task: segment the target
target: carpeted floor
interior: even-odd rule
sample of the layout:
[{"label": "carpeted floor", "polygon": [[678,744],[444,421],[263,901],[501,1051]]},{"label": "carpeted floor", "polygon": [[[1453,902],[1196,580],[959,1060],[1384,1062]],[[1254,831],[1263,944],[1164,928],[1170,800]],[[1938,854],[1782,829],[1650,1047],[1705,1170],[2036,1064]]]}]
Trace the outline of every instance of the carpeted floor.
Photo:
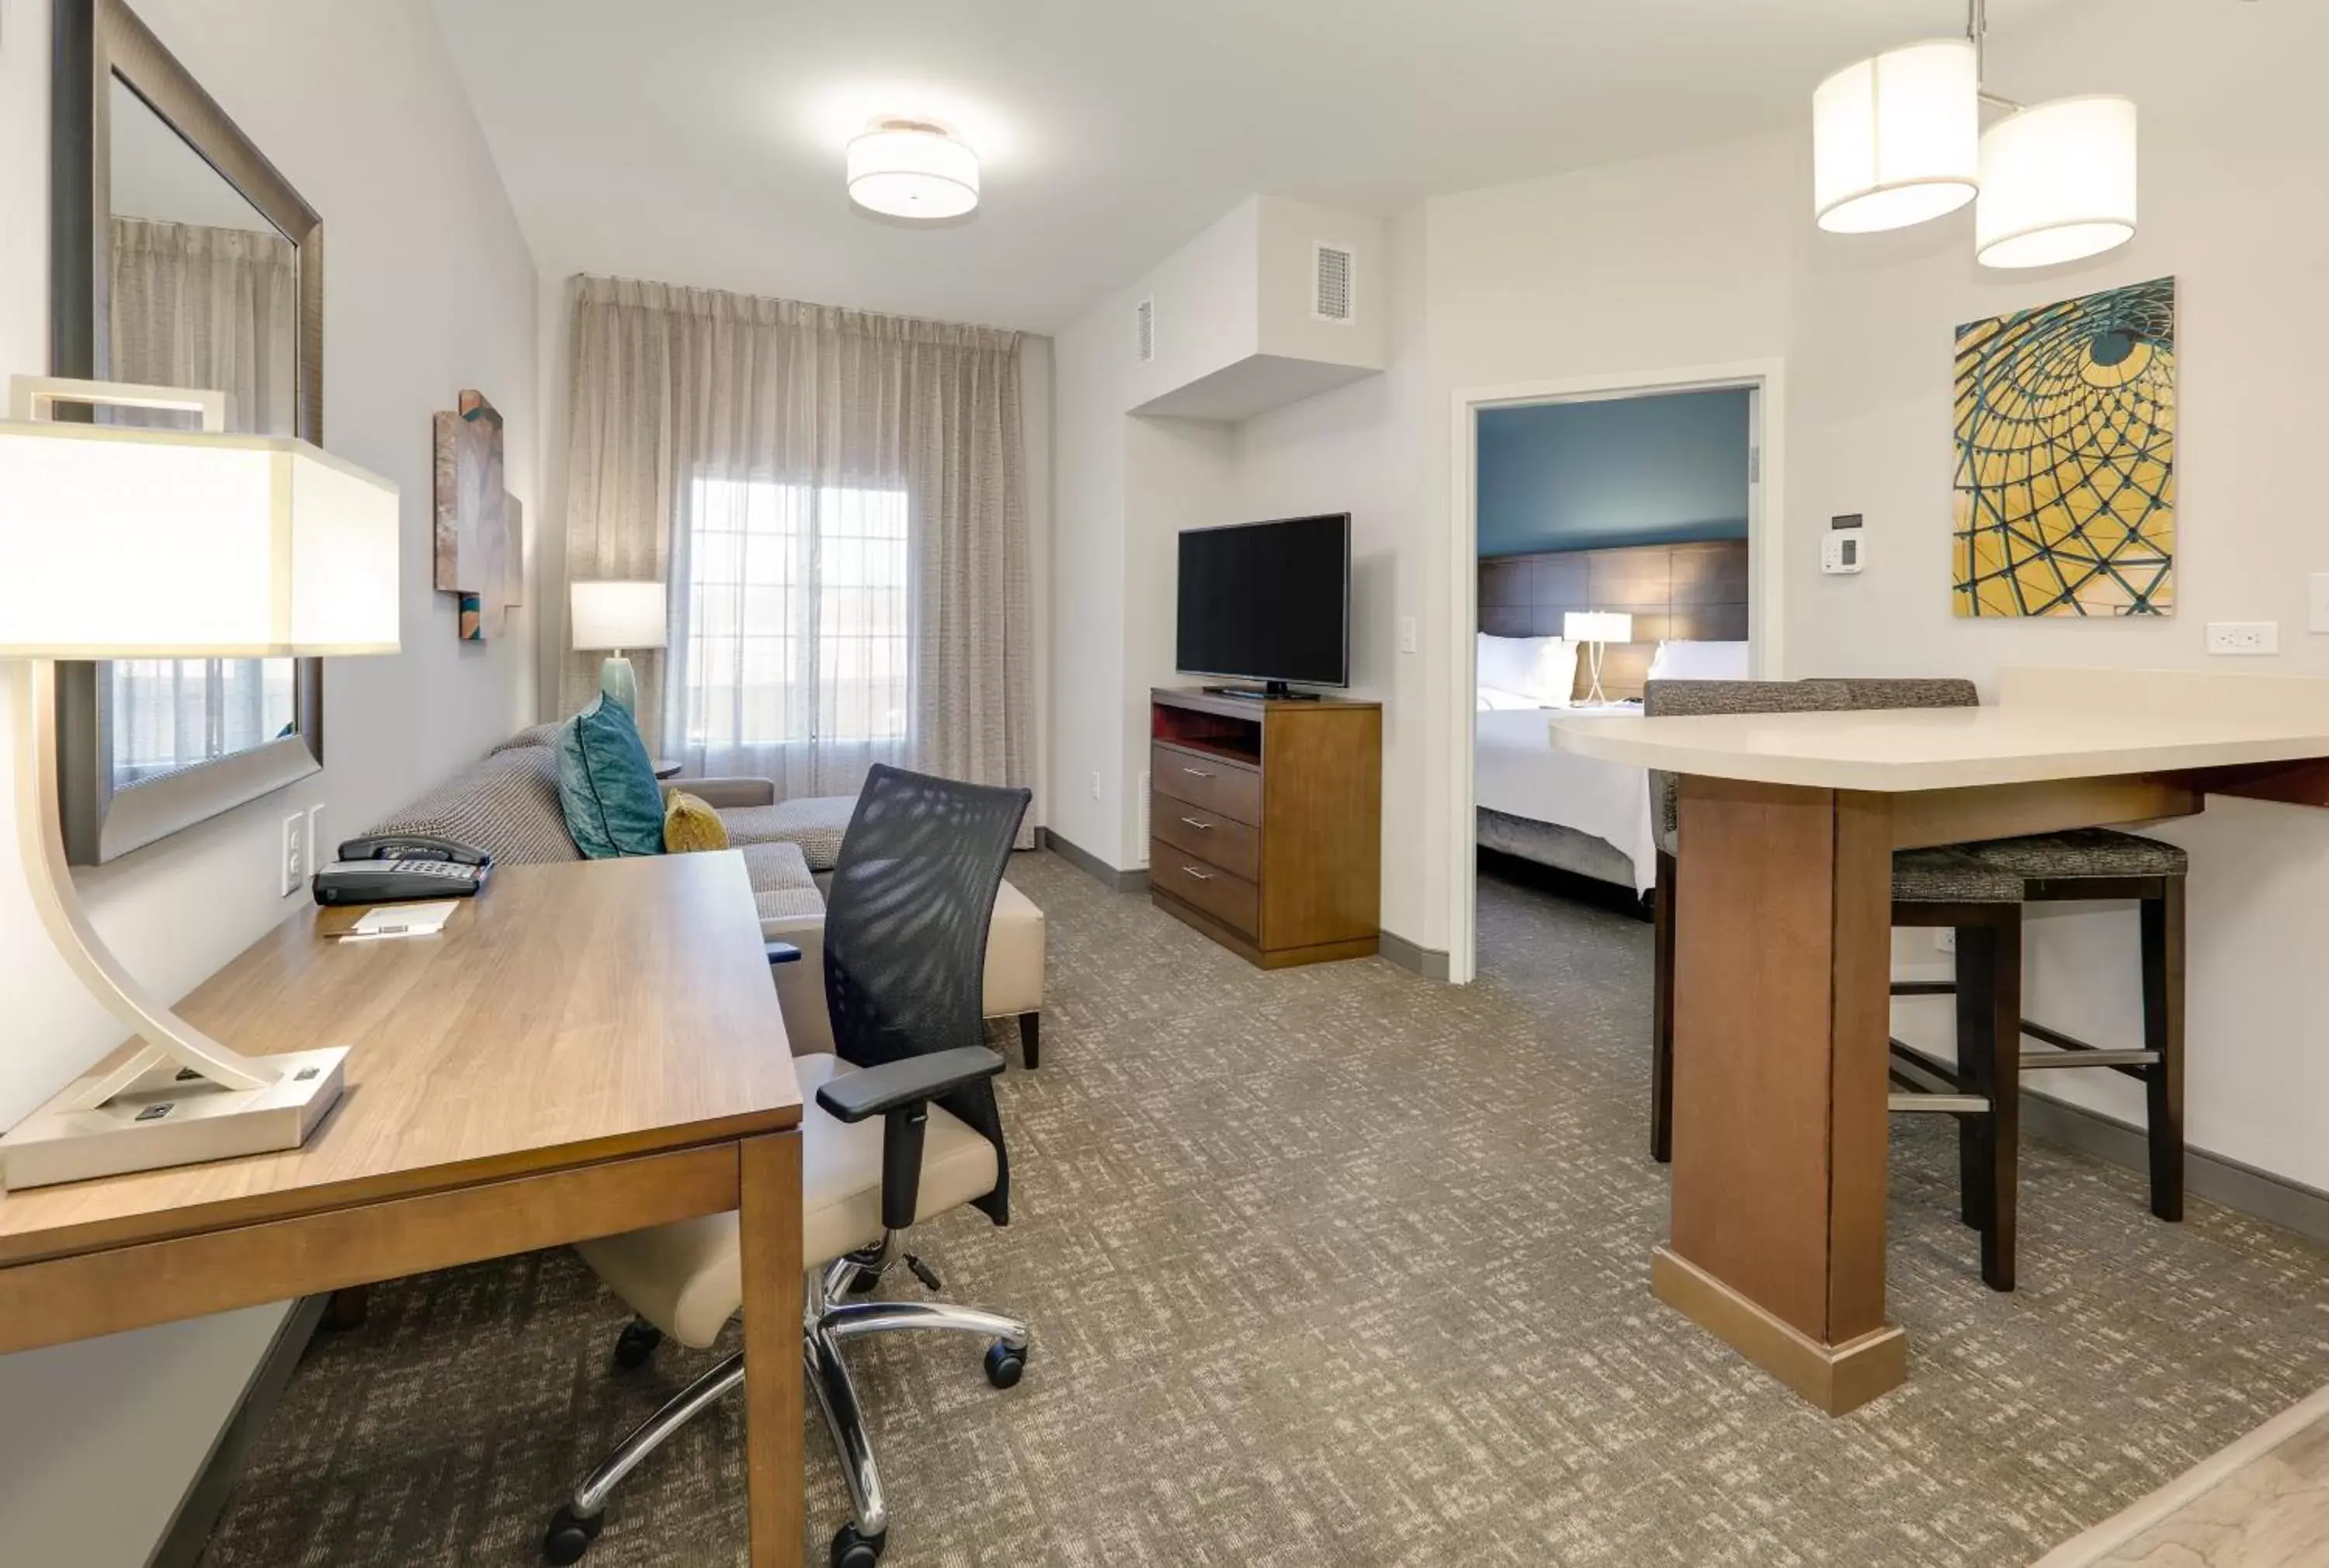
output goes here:
[{"label": "carpeted floor", "polygon": [[[2025,1153],[2020,1292],[2000,1298],[1977,1281],[1973,1235],[1957,1223],[1949,1131],[1904,1119],[1894,1134],[1891,1308],[1912,1343],[1909,1384],[1846,1420],[1825,1419],[1648,1294],[1648,1251],[1664,1235],[1664,1175],[1643,1155],[1651,934],[1636,920],[1483,878],[1481,982],[1457,991],[1373,961],[1266,974],[1052,858],[1029,856],[1011,872],[1051,921],[1044,1068],[1003,1081],[1018,1219],[1004,1231],[968,1213],[916,1233],[956,1299],[1022,1312],[1036,1325],[1036,1354],[1016,1391],[991,1391],[972,1345],[927,1339],[852,1347],[896,1510],[887,1565],[1364,1568],[1391,1564],[2017,1565],[2125,1506],[2329,1380],[2329,1251],[2202,1203],[2181,1227],[2153,1222],[2131,1174],[2037,1144]],[[379,1290],[366,1329],[319,1338],[267,1429],[203,1561],[206,1568],[424,1568],[536,1563],[539,1532],[577,1475],[705,1359],[665,1349],[641,1373],[612,1376],[607,1354],[626,1314],[567,1253],[476,1266]],[[740,1425],[732,1404],[666,1448],[613,1499],[592,1568],[741,1563]],[[809,1437],[810,1563],[846,1511],[821,1429]]]}]

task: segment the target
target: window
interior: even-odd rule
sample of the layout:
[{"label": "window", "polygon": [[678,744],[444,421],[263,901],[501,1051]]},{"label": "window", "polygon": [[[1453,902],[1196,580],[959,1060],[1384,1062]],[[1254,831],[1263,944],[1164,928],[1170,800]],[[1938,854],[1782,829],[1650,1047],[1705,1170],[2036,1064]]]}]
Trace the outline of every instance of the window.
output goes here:
[{"label": "window", "polygon": [[690,747],[716,750],[776,747],[802,743],[903,741],[907,734],[909,700],[908,502],[903,490],[700,478],[691,489],[685,590],[685,738]]}]

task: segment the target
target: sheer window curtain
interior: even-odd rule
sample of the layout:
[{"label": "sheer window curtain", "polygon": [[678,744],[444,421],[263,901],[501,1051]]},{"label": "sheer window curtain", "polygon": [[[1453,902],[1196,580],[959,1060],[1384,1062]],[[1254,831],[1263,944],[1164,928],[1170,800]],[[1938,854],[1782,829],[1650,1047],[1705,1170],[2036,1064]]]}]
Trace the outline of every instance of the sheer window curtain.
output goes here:
[{"label": "sheer window curtain", "polygon": [[[662,753],[704,775],[769,776],[782,797],[855,793],[871,765],[886,761],[984,784],[1024,784],[1031,775],[1032,624],[1017,334],[659,285],[587,277],[574,282],[567,524],[570,579],[656,577],[671,585],[668,650],[639,655],[643,731]],[[561,688],[567,711],[587,702],[597,688],[599,654],[570,654]]]},{"label": "sheer window curtain", "polygon": [[[296,429],[296,257],[292,245],[276,234],[118,217],[110,224],[109,360],[112,378],[127,382],[222,390],[230,394],[230,428],[244,433],[287,434]],[[292,722],[295,668],[291,660],[144,660],[110,663],[109,714],[115,784],[122,786],[260,745]],[[108,410],[108,422],[184,423],[174,415]]]}]

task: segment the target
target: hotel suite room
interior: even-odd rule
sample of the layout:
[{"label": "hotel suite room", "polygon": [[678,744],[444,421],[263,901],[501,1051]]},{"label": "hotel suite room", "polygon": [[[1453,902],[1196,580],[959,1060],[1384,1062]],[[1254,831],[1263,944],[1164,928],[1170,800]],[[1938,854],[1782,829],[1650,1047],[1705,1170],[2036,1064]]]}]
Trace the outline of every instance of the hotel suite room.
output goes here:
[{"label": "hotel suite room", "polygon": [[[1287,6],[937,6],[0,0],[0,370],[21,380],[0,457],[0,712],[11,737],[0,854],[0,1565],[838,1563],[2298,1564],[2329,1561],[2329,584],[2310,434],[2329,411],[2305,340],[2329,242],[2315,76],[2329,13],[2297,0],[2042,0]],[[1231,654],[1191,643],[1189,539],[1307,529]],[[222,394],[215,431],[134,410],[80,424],[56,378]],[[99,1082],[137,1033],[163,1053],[136,1081]],[[118,502],[120,474],[167,461],[184,482]],[[275,1057],[344,1047],[317,1088]],[[228,485],[229,455],[259,448],[273,479]]]}]

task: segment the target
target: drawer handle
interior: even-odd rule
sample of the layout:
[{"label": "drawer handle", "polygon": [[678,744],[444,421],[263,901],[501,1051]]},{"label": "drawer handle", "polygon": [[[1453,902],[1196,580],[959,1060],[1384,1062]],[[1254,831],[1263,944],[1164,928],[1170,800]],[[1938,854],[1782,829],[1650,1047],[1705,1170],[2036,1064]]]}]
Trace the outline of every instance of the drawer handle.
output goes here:
[{"label": "drawer handle", "polygon": [[1179,819],[1185,824],[1200,831],[1211,831],[1214,824],[1184,816]]},{"label": "drawer handle", "polygon": [[1212,778],[1216,775],[1209,771],[1185,766],[1181,769],[1184,774],[1200,778]]},{"label": "drawer handle", "polygon": [[1181,869],[1183,873],[1200,880],[1213,880],[1213,875],[1200,870],[1195,868],[1184,865]]}]

